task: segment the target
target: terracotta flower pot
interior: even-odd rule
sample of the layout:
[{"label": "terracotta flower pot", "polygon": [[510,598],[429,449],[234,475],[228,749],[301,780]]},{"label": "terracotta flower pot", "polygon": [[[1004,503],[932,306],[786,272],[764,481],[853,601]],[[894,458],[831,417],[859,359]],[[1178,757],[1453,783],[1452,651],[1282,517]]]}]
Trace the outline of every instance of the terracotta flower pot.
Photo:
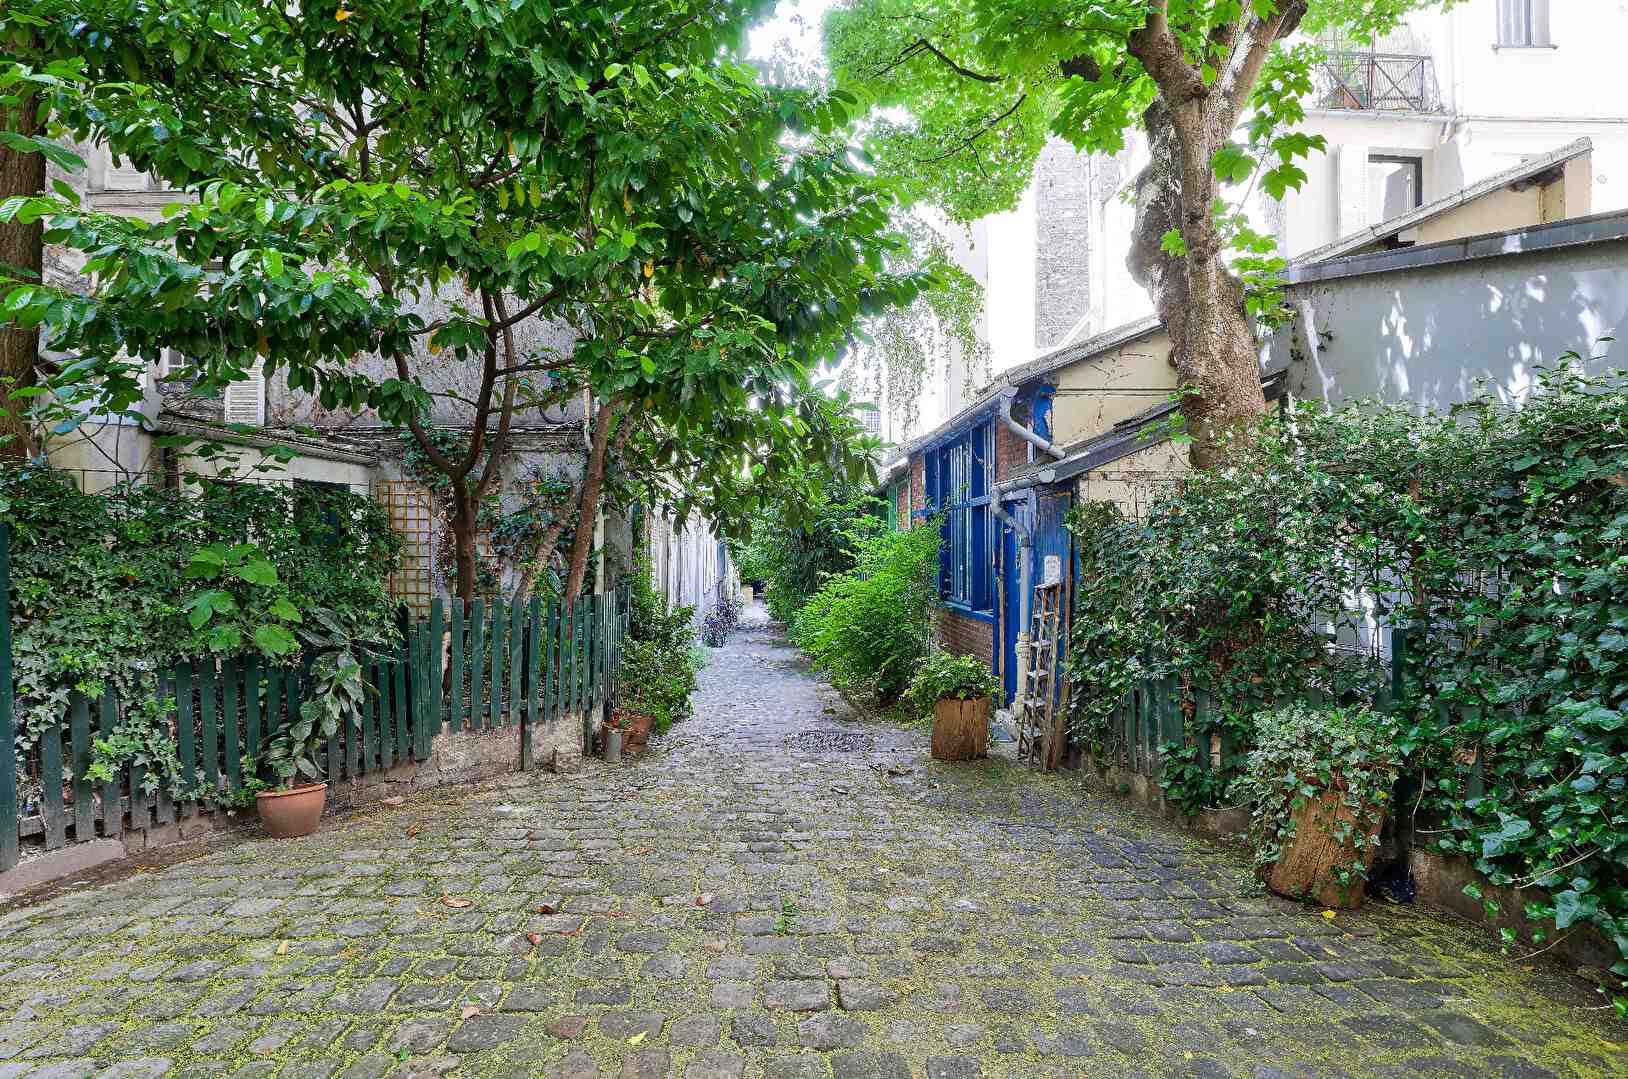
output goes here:
[{"label": "terracotta flower pot", "polygon": [[259,815],[268,833],[275,838],[294,838],[309,835],[316,829],[325,805],[327,783],[318,783],[288,789],[257,792],[256,796]]},{"label": "terracotta flower pot", "polygon": [[653,721],[652,717],[629,712],[617,711],[615,715],[616,725],[623,731],[623,747],[626,752],[637,752],[646,748],[652,729]]}]

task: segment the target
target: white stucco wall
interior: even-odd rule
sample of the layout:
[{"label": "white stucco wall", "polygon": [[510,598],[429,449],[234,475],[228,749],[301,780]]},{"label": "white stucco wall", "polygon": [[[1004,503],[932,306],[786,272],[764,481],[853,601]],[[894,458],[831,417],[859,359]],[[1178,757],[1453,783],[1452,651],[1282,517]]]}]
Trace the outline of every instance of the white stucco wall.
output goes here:
[{"label": "white stucco wall", "polygon": [[1421,410],[1441,410],[1475,396],[1481,379],[1503,400],[1520,401],[1531,390],[1537,367],[1561,364],[1567,352],[1577,352],[1591,372],[1628,367],[1628,239],[1362,275],[1291,287],[1290,298],[1301,316],[1267,343],[1271,365],[1287,365],[1289,392],[1298,398],[1340,402],[1362,397],[1413,403]]},{"label": "white stucco wall", "polygon": [[648,554],[653,583],[667,600],[669,607],[689,606],[695,609],[695,620],[698,624],[721,597],[736,595],[740,588],[733,561],[706,521],[692,515],[681,527],[670,517],[659,510],[646,515]]}]

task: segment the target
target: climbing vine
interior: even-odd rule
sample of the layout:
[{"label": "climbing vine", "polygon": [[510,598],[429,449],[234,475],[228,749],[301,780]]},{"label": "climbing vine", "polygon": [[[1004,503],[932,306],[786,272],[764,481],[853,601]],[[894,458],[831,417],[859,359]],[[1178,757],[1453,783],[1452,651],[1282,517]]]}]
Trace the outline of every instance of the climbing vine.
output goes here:
[{"label": "climbing vine", "polygon": [[42,728],[62,723],[72,690],[95,696],[110,684],[126,702],[147,699],[152,675],[186,659],[252,653],[285,663],[298,654],[298,637],[316,623],[346,637],[368,637],[393,626],[394,603],[384,588],[400,547],[383,510],[366,496],[323,486],[204,482],[182,490],[137,483],[94,495],[83,494],[62,474],[37,461],[0,469],[0,492],[13,528],[11,556],[15,684],[24,745],[32,744]]},{"label": "climbing vine", "polygon": [[[1205,805],[1236,796],[1245,752],[1258,742],[1258,717],[1283,702],[1315,697],[1336,704],[1382,703],[1390,675],[1381,644],[1405,639],[1394,702],[1405,809],[1418,834],[1440,851],[1465,856],[1492,883],[1538,890],[1526,913],[1563,931],[1587,923],[1628,951],[1628,605],[1628,393],[1616,377],[1585,378],[1568,367],[1542,372],[1522,408],[1487,395],[1440,415],[1361,405],[1330,412],[1306,405],[1267,425],[1237,467],[1196,474],[1138,523],[1098,507],[1082,508],[1073,519],[1082,555],[1070,662],[1074,728],[1084,742],[1099,741],[1119,695],[1142,677],[1175,676],[1186,703],[1188,745],[1210,746],[1216,733],[1236,748],[1214,788],[1198,791],[1179,757],[1163,780],[1180,797]],[[1200,714],[1191,705],[1200,691],[1213,703]]]}]

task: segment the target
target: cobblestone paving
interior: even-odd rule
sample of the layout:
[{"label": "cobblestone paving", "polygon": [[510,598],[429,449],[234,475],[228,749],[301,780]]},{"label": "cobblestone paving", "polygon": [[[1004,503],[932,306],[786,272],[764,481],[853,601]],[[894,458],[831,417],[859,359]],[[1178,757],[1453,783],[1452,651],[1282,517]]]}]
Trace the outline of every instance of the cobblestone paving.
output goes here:
[{"label": "cobblestone paving", "polygon": [[1001,761],[951,766],[928,763],[921,733],[854,724],[836,695],[804,672],[781,639],[760,622],[743,629],[705,672],[697,715],[636,764],[569,777],[524,777],[339,821],[304,842],[257,841],[0,917],[0,1077],[490,1075],[957,1079],[974,1076],[1603,1075],[1628,1073],[1628,1037],[1574,981],[1502,960],[1480,931],[1401,908],[1334,918],[1260,896],[1234,855],[1173,833],[1117,802],[1088,799],[1070,777],[1035,777]]}]

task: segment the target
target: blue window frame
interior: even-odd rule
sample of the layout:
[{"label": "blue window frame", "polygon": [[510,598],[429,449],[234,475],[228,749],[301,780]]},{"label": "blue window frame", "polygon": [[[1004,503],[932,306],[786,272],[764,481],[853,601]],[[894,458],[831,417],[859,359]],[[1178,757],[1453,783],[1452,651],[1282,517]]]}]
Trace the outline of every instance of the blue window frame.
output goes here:
[{"label": "blue window frame", "polygon": [[939,581],[939,593],[945,603],[971,611],[993,615],[991,538],[994,534],[991,500],[992,480],[994,467],[992,425],[987,422],[927,452],[925,464],[926,495],[933,513],[943,515]]}]

